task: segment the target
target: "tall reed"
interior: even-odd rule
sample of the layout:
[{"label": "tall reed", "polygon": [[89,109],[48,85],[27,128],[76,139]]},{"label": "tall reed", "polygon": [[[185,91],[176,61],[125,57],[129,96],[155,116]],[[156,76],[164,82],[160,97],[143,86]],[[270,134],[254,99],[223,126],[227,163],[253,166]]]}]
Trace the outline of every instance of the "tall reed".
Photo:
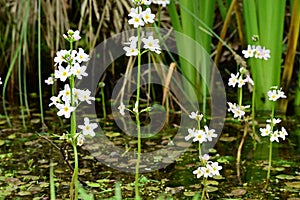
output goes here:
[{"label": "tall reed", "polygon": [[[191,1],[179,0],[178,4],[180,15],[177,9],[177,5],[174,0],[169,6],[169,11],[171,19],[172,24],[175,30],[181,33],[185,34],[193,39],[202,46],[207,53],[210,54],[211,48],[211,44],[212,36],[210,33],[212,30],[214,15],[215,4],[215,0],[209,0]],[[207,85],[210,81],[210,61],[203,56],[201,52],[196,52],[195,44],[187,43],[179,38],[177,38],[176,42],[179,54],[183,55],[186,54],[190,54],[195,55],[194,59],[196,59],[197,66],[193,66],[189,63],[182,57],[179,58],[180,64],[180,68],[182,73],[187,79],[201,95],[197,98],[199,102],[203,103],[203,113],[205,114],[206,107],[207,89]],[[201,72],[201,76],[197,72],[196,74],[196,69]],[[187,90],[187,94],[193,92]]]},{"label": "tall reed", "polygon": [[248,44],[253,45],[252,36],[254,35],[258,35],[259,39],[258,43],[262,46],[264,46],[270,50],[271,54],[271,58],[267,61],[263,60],[251,59],[249,61],[255,84],[255,102],[256,110],[271,110],[272,104],[266,99],[268,98],[267,93],[269,89],[272,85],[279,85],[280,81],[282,48],[284,18],[285,10],[286,0],[275,0],[277,1],[269,0],[260,1],[250,0],[243,0],[243,6],[245,23],[245,27],[246,39]]}]

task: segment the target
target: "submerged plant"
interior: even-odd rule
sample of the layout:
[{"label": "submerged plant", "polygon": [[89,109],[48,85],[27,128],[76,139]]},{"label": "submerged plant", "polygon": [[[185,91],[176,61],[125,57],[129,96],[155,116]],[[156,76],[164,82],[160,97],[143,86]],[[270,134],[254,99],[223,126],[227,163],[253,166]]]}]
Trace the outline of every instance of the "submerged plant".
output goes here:
[{"label": "submerged plant", "polygon": [[260,128],[261,136],[265,137],[269,137],[270,142],[269,147],[269,153],[268,168],[266,182],[264,189],[266,190],[270,181],[270,174],[272,158],[272,144],[275,140],[278,144],[279,143],[279,139],[285,140],[285,138],[288,134],[285,128],[281,126],[281,130],[274,130],[274,129],[276,125],[282,121],[278,118],[275,118],[275,108],[277,100],[281,98],[286,98],[286,97],[283,91],[276,86],[274,86],[268,91],[268,95],[269,101],[273,102],[272,103],[272,112],[270,117],[267,121],[266,120],[267,124],[265,128]]},{"label": "submerged plant", "polygon": [[195,112],[190,112],[192,113],[188,116],[192,119],[193,119],[197,121],[197,128],[188,129],[188,133],[189,133],[185,138],[186,141],[193,139],[193,142],[198,142],[199,159],[201,163],[199,167],[195,170],[192,172],[199,178],[203,177],[202,183],[203,185],[201,199],[209,198],[207,191],[207,178],[212,177],[218,175],[220,175],[219,171],[223,168],[222,167],[221,165],[220,167],[218,162],[214,162],[210,161],[209,162],[210,156],[207,154],[202,155],[201,144],[205,142],[210,142],[215,138],[217,137],[217,133],[216,135],[214,129],[210,129],[205,124],[204,129],[205,130],[201,129],[201,123],[200,123],[203,117],[203,114],[198,114],[198,111]]},{"label": "submerged plant", "polygon": [[[74,153],[74,169],[72,179],[70,186],[70,199],[78,200],[78,192],[79,188],[78,177],[78,160],[77,145],[80,146],[84,143],[85,137],[89,136],[93,137],[95,134],[94,129],[96,129],[98,125],[95,123],[90,123],[89,118],[84,118],[84,125],[79,125],[78,128],[82,130],[77,133],[76,116],[76,108],[83,102],[90,104],[92,100],[95,100],[95,98],[90,96],[92,92],[87,89],[81,89],[75,88],[75,78],[80,79],[84,76],[89,75],[85,72],[86,66],[82,63],[89,61],[89,57],[80,47],[78,51],[73,49],[73,43],[77,41],[81,38],[78,31],[69,30],[67,34],[63,36],[70,44],[70,50],[61,50],[56,53],[56,57],[54,59],[55,65],[59,67],[54,73],[55,79],[64,82],[69,82],[64,84],[64,89],[59,91],[58,96],[53,96],[49,99],[52,101],[49,105],[50,106],[54,105],[57,109],[57,115],[62,116],[66,118],[70,118],[71,124],[71,128],[69,132],[65,133],[58,138],[65,140],[72,145]],[[45,82],[48,84],[54,83],[50,76]]]}]

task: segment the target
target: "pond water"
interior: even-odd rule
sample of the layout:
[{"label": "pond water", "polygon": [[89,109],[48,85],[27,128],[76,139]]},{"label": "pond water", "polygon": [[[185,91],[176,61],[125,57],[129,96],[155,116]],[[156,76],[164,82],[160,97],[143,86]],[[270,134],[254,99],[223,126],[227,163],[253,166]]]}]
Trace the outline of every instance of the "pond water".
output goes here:
[{"label": "pond water", "polygon": [[[273,145],[273,157],[270,188],[266,191],[263,190],[267,171],[268,147],[268,141],[263,139],[255,145],[252,138],[248,133],[242,152],[241,181],[237,178],[236,165],[236,154],[243,131],[243,126],[227,120],[221,136],[214,149],[212,149],[210,155],[222,165],[221,176],[209,180],[209,195],[211,199],[300,199],[300,168],[299,164],[300,158],[300,129],[296,119],[287,119],[283,122],[289,133],[288,137],[283,143]],[[67,199],[69,195],[69,184],[72,172],[64,160],[64,156],[72,163],[72,149],[62,141],[52,141],[60,149],[56,148],[42,137],[50,137],[46,134],[38,134],[40,122],[38,113],[28,120],[28,131],[22,131],[22,124],[18,115],[13,118],[13,128],[8,128],[4,119],[0,119],[1,130],[0,135],[0,199],[50,199],[49,192],[49,181],[50,165],[52,161],[54,168],[54,177],[57,199]],[[199,164],[197,145],[193,144],[177,160],[166,167],[150,173],[142,174],[140,186],[143,199],[192,199],[201,190],[200,181],[192,173]],[[120,183],[123,199],[134,199],[134,175],[113,169],[96,160],[88,151],[80,148],[79,153],[80,168],[79,177],[86,190],[94,194],[96,199],[108,199],[114,196],[116,182]],[[104,127],[109,139],[119,146],[124,146],[127,141],[130,148],[135,148],[136,143],[131,141],[116,129],[113,122],[107,121],[102,123]],[[143,143],[150,150],[157,149],[166,144],[178,128],[173,125],[164,129],[160,137]],[[46,122],[49,126],[51,131],[59,132],[61,127],[51,113],[46,112]],[[257,121],[265,121],[263,118]]]}]

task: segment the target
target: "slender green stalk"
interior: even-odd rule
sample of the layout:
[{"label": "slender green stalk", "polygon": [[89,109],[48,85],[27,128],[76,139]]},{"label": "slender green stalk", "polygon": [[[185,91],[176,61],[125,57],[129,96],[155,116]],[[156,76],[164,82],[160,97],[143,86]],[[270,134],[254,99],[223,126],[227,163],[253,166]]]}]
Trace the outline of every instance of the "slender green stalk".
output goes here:
[{"label": "slender green stalk", "polygon": [[[268,167],[266,182],[264,189],[266,190],[268,187],[270,180],[270,175],[272,160],[272,142],[270,139],[269,152]],[[275,110],[275,102],[272,102],[272,106],[271,121],[271,131],[269,132],[273,133],[273,130],[274,126],[273,121]]]},{"label": "slender green stalk", "polygon": [[55,194],[55,184],[54,180],[53,163],[51,159],[50,166],[50,198],[51,200],[55,200],[56,199]]},{"label": "slender green stalk", "polygon": [[38,0],[38,75],[39,93],[39,99],[40,107],[41,121],[42,125],[46,124],[44,122],[43,102],[42,84],[41,81],[41,0]]},{"label": "slender green stalk", "polygon": [[[199,154],[199,158],[202,163],[202,153],[201,144],[199,140],[198,148]],[[201,122],[200,121],[202,120],[198,119],[197,121],[198,125],[198,130],[202,129],[201,128]]]},{"label": "slender green stalk", "polygon": [[207,194],[207,178],[204,178],[203,183],[204,181],[203,185],[204,185],[202,192],[201,199],[202,200],[206,199],[205,194]]},{"label": "slender green stalk", "polygon": [[[137,95],[136,99],[135,108],[137,109],[136,112],[135,116],[136,118],[137,129],[138,135],[137,134],[138,140],[138,151],[136,167],[135,172],[135,199],[140,199],[139,190],[139,167],[140,163],[141,147],[141,132],[140,127],[139,110],[138,112],[140,97],[140,87],[141,63],[141,38],[140,27],[137,28],[138,36],[138,66],[137,81]],[[140,12],[140,11],[141,10],[137,11]]]},{"label": "slender green stalk", "polygon": [[72,183],[73,183],[75,187],[75,192],[74,190],[75,196],[75,198],[73,199],[78,200],[78,183],[79,185],[78,180],[78,159],[77,144],[75,140],[73,144],[72,143],[74,154],[74,170],[72,178]]},{"label": "slender green stalk", "polygon": [[103,114],[103,118],[106,119],[106,109],[105,102],[104,89],[105,88],[101,87],[101,91],[102,103]]},{"label": "slender green stalk", "polygon": [[26,125],[24,113],[23,98],[22,93],[23,95],[22,90],[22,83],[21,72],[22,74],[21,65],[21,52],[19,52],[18,61],[18,78],[19,94],[19,100],[20,106],[19,104],[22,120],[22,125],[25,132],[26,130]]}]

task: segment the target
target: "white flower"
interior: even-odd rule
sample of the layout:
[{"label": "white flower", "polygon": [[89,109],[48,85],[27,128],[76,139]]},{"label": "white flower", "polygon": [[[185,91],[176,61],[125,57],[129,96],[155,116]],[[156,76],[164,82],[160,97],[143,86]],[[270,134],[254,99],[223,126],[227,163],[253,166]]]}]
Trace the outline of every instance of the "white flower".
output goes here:
[{"label": "white flower", "polygon": [[189,127],[188,132],[189,133],[185,138],[186,142],[187,141],[194,137],[195,137],[196,132],[195,128],[191,129]]},{"label": "white flower", "polygon": [[55,96],[53,96],[49,99],[52,101],[49,105],[49,107],[53,105],[55,105],[55,106],[61,101],[59,97]]},{"label": "white flower", "polygon": [[286,96],[282,90],[282,88],[279,89],[281,90],[277,90],[277,94],[278,94],[280,98],[286,98]]},{"label": "white flower", "polygon": [[66,81],[66,79],[72,75],[70,71],[70,66],[68,66],[65,68],[61,66],[58,66],[58,70],[57,71],[56,69],[54,74],[56,79],[60,79],[62,82]]},{"label": "white flower", "polygon": [[268,60],[270,57],[270,50],[269,49],[265,49],[265,46],[262,50],[262,57],[264,60]]},{"label": "white flower", "polygon": [[82,76],[88,76],[88,75],[85,71],[87,67],[83,65],[84,66],[80,66],[80,64],[79,63],[75,63],[73,67],[72,66],[71,71],[72,75],[76,76],[78,79],[82,79]]},{"label": "white flower", "polygon": [[246,77],[245,81],[251,84],[252,85],[254,85],[254,82],[252,78],[248,75],[246,75]]},{"label": "white flower", "polygon": [[99,126],[95,123],[90,123],[90,122],[89,118],[85,117],[84,120],[84,125],[79,125],[78,128],[82,129],[83,136],[84,135],[89,135],[93,137],[94,136],[95,136],[94,128],[95,129]]},{"label": "white flower", "polygon": [[79,48],[79,50],[76,57],[74,58],[78,61],[76,62],[83,63],[81,62],[86,62],[90,59],[88,54],[86,54],[82,48]]},{"label": "white flower", "polygon": [[275,125],[281,122],[281,119],[277,118],[279,119],[274,118],[272,120],[270,119],[265,120],[267,121],[265,122],[270,123],[274,125]]},{"label": "white flower", "polygon": [[65,84],[64,86],[64,90],[61,90],[59,93],[58,97],[61,97],[62,100],[66,102],[67,101],[69,101],[70,103],[71,99],[71,95],[70,88],[69,84]]},{"label": "white flower", "polygon": [[190,112],[192,113],[188,116],[192,119],[194,119],[198,121],[201,121],[203,117],[203,114],[198,114],[198,111],[194,112]]},{"label": "white flower", "polygon": [[279,137],[278,130],[277,130],[272,133],[274,134],[271,134],[270,140],[271,142],[275,141],[279,143]]},{"label": "white flower", "polygon": [[208,141],[212,141],[212,138],[216,138],[217,136],[217,134],[215,134],[215,130],[213,129],[209,129],[208,126],[205,125],[204,127],[206,135],[206,137]]},{"label": "white flower", "polygon": [[82,146],[84,142],[85,139],[83,135],[81,134],[79,134],[77,138],[77,144],[78,146]]},{"label": "white flower", "polygon": [[260,128],[261,136],[269,136],[271,133],[271,127],[268,123],[266,126],[266,128]]},{"label": "white flower", "polygon": [[120,114],[124,116],[125,114],[125,112],[124,112],[126,108],[124,104],[123,103],[122,101],[119,107],[118,107]]},{"label": "white flower", "polygon": [[1,80],[1,76],[0,78],[0,85],[2,85],[3,84]]},{"label": "white flower", "polygon": [[134,47],[129,47],[126,46],[122,48],[126,51],[126,56],[137,56],[138,54],[138,49]]},{"label": "white flower", "polygon": [[216,162],[210,162],[207,166],[207,168],[210,168],[210,170],[213,176],[216,175],[220,175],[219,171],[222,169],[222,166],[217,165],[220,163]]},{"label": "white flower", "polygon": [[207,154],[204,154],[201,159],[203,161],[207,162],[210,158],[211,157]]},{"label": "white flower", "polygon": [[71,29],[69,31],[68,29],[67,35],[63,34],[63,37],[66,39],[71,40],[69,39],[76,41],[80,40],[81,38],[80,34],[79,36],[80,32],[78,30],[74,31]]},{"label": "white flower", "polygon": [[[47,77],[49,78],[45,80],[45,83],[49,85],[55,84],[54,83],[53,77]],[[0,81],[1,83],[0,84],[2,84],[1,79],[0,77]]]},{"label": "white flower", "polygon": [[77,29],[74,33],[73,37],[75,41],[77,41],[81,39],[80,33]]},{"label": "white flower", "polygon": [[195,135],[193,141],[194,142],[198,141],[200,143],[206,142],[207,141],[205,132],[202,130],[196,130]]},{"label": "white flower", "polygon": [[280,137],[284,140],[285,140],[285,136],[289,135],[288,134],[285,128],[283,127],[282,127],[280,132],[279,130],[279,137]]},{"label": "white flower", "polygon": [[242,76],[243,75],[241,75],[238,80],[238,87],[241,88],[244,84],[245,86],[246,81],[247,83],[246,79],[243,79]]},{"label": "white flower", "polygon": [[135,27],[133,28],[138,28],[140,26],[144,26],[145,23],[144,22],[142,18],[143,17],[141,13],[142,11],[143,10],[139,7],[135,9],[131,9],[131,12],[127,15],[133,18],[129,19],[128,23],[133,25]]},{"label": "white flower", "polygon": [[245,115],[245,111],[244,110],[250,107],[250,105],[244,106],[240,106],[235,104],[231,104],[229,101],[228,103],[230,107],[228,110],[229,111],[230,111],[234,114],[234,118],[240,118]]},{"label": "white flower", "polygon": [[161,6],[166,7],[167,4],[170,4],[170,0],[153,0],[153,3],[160,5],[163,5]]},{"label": "white flower", "polygon": [[197,168],[197,169],[193,171],[193,174],[197,175],[197,178],[201,178],[204,174],[200,167]]},{"label": "white flower", "polygon": [[212,169],[208,163],[206,166],[207,167],[201,167],[202,172],[203,170],[203,175],[205,178],[210,177],[214,176],[213,175]]},{"label": "white flower", "polygon": [[268,94],[269,100],[273,101],[277,101],[278,98],[279,100],[279,96],[276,91],[277,90],[271,90],[267,92],[269,93]]},{"label": "white flower", "polygon": [[262,59],[263,57],[263,51],[260,45],[258,45],[255,50],[255,58],[257,58]]},{"label": "white flower", "polygon": [[243,53],[245,58],[250,58],[254,56],[254,51],[251,46],[252,45],[248,45],[248,49],[247,50],[243,50],[242,53],[242,55]]},{"label": "white flower", "polygon": [[149,23],[154,23],[154,21],[155,15],[151,13],[151,9],[149,8],[146,9],[146,10],[141,13],[144,21],[146,24]]},{"label": "white flower", "polygon": [[234,112],[236,109],[236,103],[227,102],[228,106],[229,106],[228,111],[229,112]]},{"label": "white flower", "polygon": [[93,100],[94,102],[95,98],[90,96],[91,95],[91,91],[87,89],[85,90],[80,90],[78,93],[78,99],[81,101],[85,101],[89,104],[91,104],[91,100]]},{"label": "white flower", "polygon": [[161,52],[161,48],[160,48],[158,39],[154,39],[153,36],[149,36],[147,40],[147,38],[143,38],[142,40],[144,44],[144,46],[142,46],[146,49],[149,49],[150,51],[154,51],[155,53],[160,54]]},{"label": "white flower", "polygon": [[276,87],[272,87],[272,89],[268,91],[268,94],[269,100],[274,101],[276,101],[280,98],[286,98],[286,96],[282,90],[282,88],[280,88],[280,90],[274,88],[278,88]]},{"label": "white flower", "polygon": [[76,109],[75,107],[71,107],[69,102],[68,101],[64,103],[66,104],[56,104],[56,106],[59,110],[57,114],[59,116],[63,116],[64,114],[65,118],[69,118],[70,118],[71,111],[72,112]]},{"label": "white flower", "polygon": [[234,87],[236,87],[234,86],[238,83],[239,71],[235,76],[232,72],[231,74],[231,78],[229,78],[229,80],[228,85]]},{"label": "white flower", "polygon": [[54,58],[55,66],[58,64],[59,65],[63,64],[61,63],[66,61],[65,59],[66,55],[70,54],[69,53],[69,51],[65,50],[61,50],[56,53],[56,57]]}]

